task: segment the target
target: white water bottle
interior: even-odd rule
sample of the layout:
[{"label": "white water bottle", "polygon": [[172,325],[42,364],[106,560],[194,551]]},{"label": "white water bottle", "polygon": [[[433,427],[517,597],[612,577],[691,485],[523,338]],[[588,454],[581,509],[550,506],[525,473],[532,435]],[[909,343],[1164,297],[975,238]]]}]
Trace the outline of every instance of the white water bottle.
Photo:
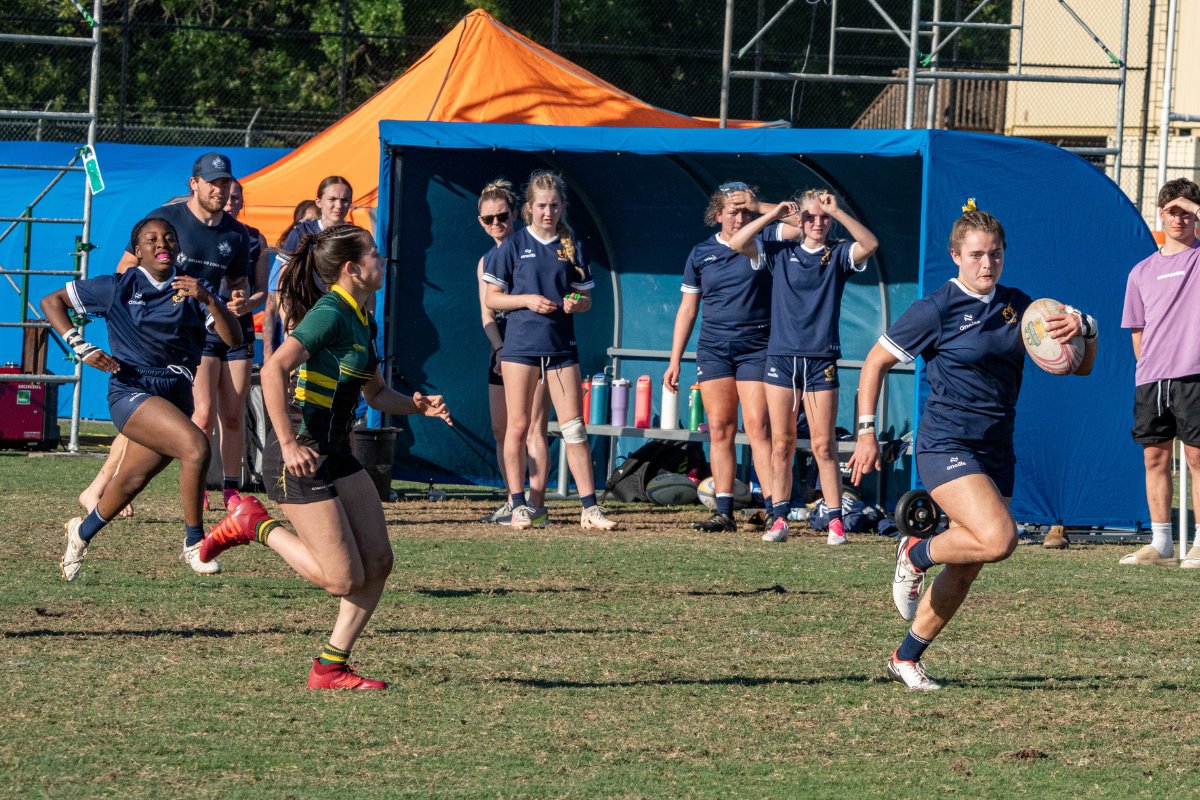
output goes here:
[{"label": "white water bottle", "polygon": [[666,430],[674,430],[678,428],[678,393],[664,386],[662,393],[660,428]]}]

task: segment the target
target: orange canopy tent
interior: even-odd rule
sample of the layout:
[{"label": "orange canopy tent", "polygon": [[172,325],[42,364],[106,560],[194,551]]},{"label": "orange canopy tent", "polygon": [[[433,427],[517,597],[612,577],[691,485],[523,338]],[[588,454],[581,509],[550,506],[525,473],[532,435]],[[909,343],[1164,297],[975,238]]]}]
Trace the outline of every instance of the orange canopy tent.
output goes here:
[{"label": "orange canopy tent", "polygon": [[[314,197],[317,185],[326,176],[337,173],[350,181],[356,195],[351,221],[368,227],[378,196],[380,120],[455,121],[587,126],[694,128],[717,127],[715,120],[690,117],[654,107],[632,96],[503,25],[483,10],[474,10],[407,71],[350,114],[285,157],[242,180],[246,205],[241,220],[260,229],[271,243],[292,223],[292,212],[297,202]],[[730,120],[730,127],[752,127],[762,123]]]}]

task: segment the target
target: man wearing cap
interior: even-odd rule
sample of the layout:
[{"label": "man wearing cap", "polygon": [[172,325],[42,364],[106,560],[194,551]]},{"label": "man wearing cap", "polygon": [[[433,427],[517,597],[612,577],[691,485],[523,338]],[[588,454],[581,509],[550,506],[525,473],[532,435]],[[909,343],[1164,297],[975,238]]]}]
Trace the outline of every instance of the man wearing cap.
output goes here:
[{"label": "man wearing cap", "polygon": [[[164,219],[171,223],[178,236],[179,253],[176,260],[177,273],[203,280],[219,292],[230,311],[239,316],[248,312],[245,299],[248,295],[252,242],[246,227],[224,211],[234,178],[230,158],[220,153],[210,152],[196,158],[189,183],[190,195],[186,201],[161,206],[144,216]],[[195,365],[194,392],[196,411],[192,418],[202,429],[211,428],[216,380],[223,361],[251,358],[254,337],[237,349],[225,347],[215,335],[210,335],[200,365]],[[79,497],[81,504],[90,512],[98,502],[104,488],[118,468],[124,452],[124,439],[118,436],[107,460],[94,481]],[[217,562],[200,562],[198,553],[203,531],[198,535],[189,532],[181,557],[196,573],[209,574],[221,571]],[[127,251],[115,269],[119,274],[137,265],[136,256]],[[239,478],[241,464],[229,467]],[[230,435],[244,435],[240,429]]]}]

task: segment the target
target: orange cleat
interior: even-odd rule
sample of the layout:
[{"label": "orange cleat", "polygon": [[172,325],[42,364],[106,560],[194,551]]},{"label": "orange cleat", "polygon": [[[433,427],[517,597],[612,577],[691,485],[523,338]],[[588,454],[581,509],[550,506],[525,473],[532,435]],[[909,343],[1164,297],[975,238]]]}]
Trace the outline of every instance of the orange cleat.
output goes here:
[{"label": "orange cleat", "polygon": [[382,690],[387,688],[387,682],[365,678],[359,675],[350,667],[344,664],[320,664],[319,659],[315,659],[307,683],[307,689],[341,689],[364,690]]},{"label": "orange cleat", "polygon": [[215,526],[208,533],[200,546],[199,559],[203,562],[209,562],[229,548],[255,541],[258,524],[271,519],[268,513],[259,500],[250,494],[242,497],[239,503]]}]

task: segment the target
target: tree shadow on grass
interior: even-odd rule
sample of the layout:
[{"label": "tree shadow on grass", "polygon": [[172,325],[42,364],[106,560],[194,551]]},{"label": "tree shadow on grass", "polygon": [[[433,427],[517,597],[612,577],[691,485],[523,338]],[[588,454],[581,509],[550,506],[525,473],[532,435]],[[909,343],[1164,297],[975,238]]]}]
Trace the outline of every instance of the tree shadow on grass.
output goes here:
[{"label": "tree shadow on grass", "polygon": [[[270,626],[243,630],[233,630],[207,627],[94,630],[59,630],[43,628],[12,631],[0,631],[0,639],[49,638],[145,638],[170,637],[186,639],[197,638],[229,638],[239,636],[272,635],[327,635],[329,628],[316,628]],[[504,634],[526,636],[555,635],[652,635],[652,631],[629,627],[620,628],[602,627],[567,627],[517,628],[501,626],[463,626],[459,627],[421,627],[373,629],[373,635]]]},{"label": "tree shadow on grass", "polygon": [[[520,588],[498,587],[439,588],[414,587],[408,590],[425,596],[446,599],[453,599],[478,596],[504,596],[510,594],[562,594],[591,592],[601,594],[610,593],[613,589],[602,587],[574,586],[572,587],[540,587]],[[694,597],[744,597],[775,594],[812,595],[830,594],[822,591],[788,589],[778,584],[772,586],[750,589],[732,589],[728,590],[706,589],[670,590],[654,593],[659,594],[677,594]]]},{"label": "tree shadow on grass", "polygon": [[1008,689],[1050,691],[1068,691],[1112,689],[1119,684],[1146,680],[1148,676],[1143,675],[1139,676],[1119,674],[1093,675],[1044,675],[1020,675],[998,676],[987,678],[968,678],[961,680],[949,680],[938,677],[944,687],[951,688],[994,689]]},{"label": "tree shadow on grass", "polygon": [[792,677],[735,675],[716,678],[670,678],[618,681],[584,681],[537,679],[507,677],[495,678],[491,681],[539,689],[570,689],[627,688],[669,686],[731,686],[751,688],[776,685],[791,686],[808,686],[828,684],[866,684],[878,682],[877,678],[856,674],[832,676],[796,676]]}]

